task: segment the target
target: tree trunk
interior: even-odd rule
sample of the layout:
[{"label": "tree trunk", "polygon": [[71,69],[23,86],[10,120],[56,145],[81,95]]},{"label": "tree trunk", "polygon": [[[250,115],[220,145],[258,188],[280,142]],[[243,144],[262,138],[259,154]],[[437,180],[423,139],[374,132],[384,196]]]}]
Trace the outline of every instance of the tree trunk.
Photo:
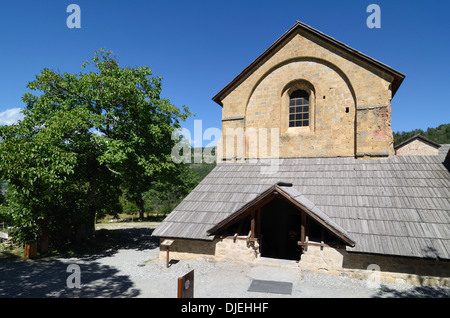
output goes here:
[{"label": "tree trunk", "polygon": [[49,240],[48,224],[47,219],[43,219],[41,224],[40,243],[40,254],[43,255],[47,253],[48,252]]},{"label": "tree trunk", "polygon": [[139,219],[141,222],[144,218],[144,201],[142,197],[143,196],[141,196],[138,202],[139,212]]},{"label": "tree trunk", "polygon": [[87,235],[88,239],[94,239],[95,235],[95,229],[96,217],[96,213],[95,209],[91,209],[89,217],[89,222],[88,226]]},{"label": "tree trunk", "polygon": [[87,212],[86,210],[87,219],[83,223],[78,226],[77,232],[75,235],[75,243],[79,243],[82,241],[89,240],[94,238],[95,230],[95,219],[96,213],[95,204],[95,197],[97,189],[97,183],[95,179],[90,181],[88,193],[87,202]]}]

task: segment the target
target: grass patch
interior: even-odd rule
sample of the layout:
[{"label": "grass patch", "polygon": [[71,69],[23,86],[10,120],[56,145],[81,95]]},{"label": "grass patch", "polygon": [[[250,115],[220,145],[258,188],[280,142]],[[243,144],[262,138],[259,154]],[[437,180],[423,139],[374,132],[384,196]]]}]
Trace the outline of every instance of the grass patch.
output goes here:
[{"label": "grass patch", "polygon": [[23,247],[15,246],[5,246],[4,244],[0,244],[0,258],[13,259],[24,258],[24,249]]},{"label": "grass patch", "polygon": [[97,220],[97,224],[105,223],[120,222],[161,222],[166,218],[168,214],[149,214],[142,220],[139,219],[137,215],[123,213],[116,216],[109,215],[101,219]]}]

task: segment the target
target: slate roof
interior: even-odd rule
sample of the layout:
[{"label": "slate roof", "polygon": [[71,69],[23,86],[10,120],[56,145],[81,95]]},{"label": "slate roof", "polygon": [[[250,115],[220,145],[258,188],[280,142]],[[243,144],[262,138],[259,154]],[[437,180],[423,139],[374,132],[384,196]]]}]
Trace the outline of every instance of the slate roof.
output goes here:
[{"label": "slate roof", "polygon": [[347,246],[348,252],[357,252],[428,258],[450,259],[450,164],[449,160],[444,164],[445,154],[441,151],[439,156],[395,156],[378,160],[364,160],[352,158],[322,158],[280,159],[277,173],[269,174],[260,173],[264,162],[220,163],[213,170],[176,208],[153,233],[153,236],[191,239],[212,240],[213,236],[208,235],[207,231],[254,199],[269,187],[281,181],[293,184],[293,189],[310,201],[336,224],[346,231],[355,243],[354,247]]}]

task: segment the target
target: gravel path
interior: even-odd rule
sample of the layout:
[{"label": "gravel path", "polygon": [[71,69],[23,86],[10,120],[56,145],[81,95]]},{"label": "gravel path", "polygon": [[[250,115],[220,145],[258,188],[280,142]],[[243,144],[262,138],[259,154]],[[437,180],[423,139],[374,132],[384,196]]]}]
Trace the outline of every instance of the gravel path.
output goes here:
[{"label": "gravel path", "polygon": [[[177,279],[193,269],[195,274],[195,298],[271,298],[286,297],[319,298],[323,297],[332,298],[410,297],[450,297],[450,288],[425,287],[395,284],[383,284],[377,288],[369,287],[366,281],[304,272],[300,273],[298,269],[273,267],[258,263],[252,266],[210,262],[203,260],[174,262],[167,269],[165,262],[158,260],[159,247],[156,239],[150,237],[154,225],[148,224],[146,228],[117,228],[106,233],[116,235],[120,231],[120,244],[94,255],[72,258],[49,258],[30,260],[0,258],[0,297],[126,297],[173,298],[177,296]],[[281,294],[265,292],[253,292],[248,290],[253,280],[266,280],[292,283],[292,290],[290,294]],[[67,279],[74,283],[72,272],[66,270],[69,264],[78,264],[80,271],[80,288],[67,288]]]}]

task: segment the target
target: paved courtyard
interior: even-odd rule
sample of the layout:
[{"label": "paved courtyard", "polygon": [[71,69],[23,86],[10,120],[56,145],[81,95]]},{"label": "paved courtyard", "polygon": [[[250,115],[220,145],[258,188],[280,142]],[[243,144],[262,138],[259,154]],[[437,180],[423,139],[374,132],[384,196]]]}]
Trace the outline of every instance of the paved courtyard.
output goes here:
[{"label": "paved courtyard", "polygon": [[[177,297],[177,279],[194,269],[194,297],[199,298],[320,298],[425,297],[449,297],[450,293],[448,288],[427,287],[394,284],[388,285],[372,286],[365,281],[303,272],[293,267],[279,268],[259,262],[252,265],[243,265],[209,262],[205,260],[189,261],[172,260],[171,265],[167,268],[165,262],[158,259],[159,241],[151,237],[154,225],[142,228],[109,228],[108,235],[114,235],[121,243],[96,253],[70,258],[55,257],[30,260],[0,257],[0,297],[116,297],[173,298]],[[71,288],[76,282],[76,271],[72,270],[71,263],[79,270],[79,285]]]}]

